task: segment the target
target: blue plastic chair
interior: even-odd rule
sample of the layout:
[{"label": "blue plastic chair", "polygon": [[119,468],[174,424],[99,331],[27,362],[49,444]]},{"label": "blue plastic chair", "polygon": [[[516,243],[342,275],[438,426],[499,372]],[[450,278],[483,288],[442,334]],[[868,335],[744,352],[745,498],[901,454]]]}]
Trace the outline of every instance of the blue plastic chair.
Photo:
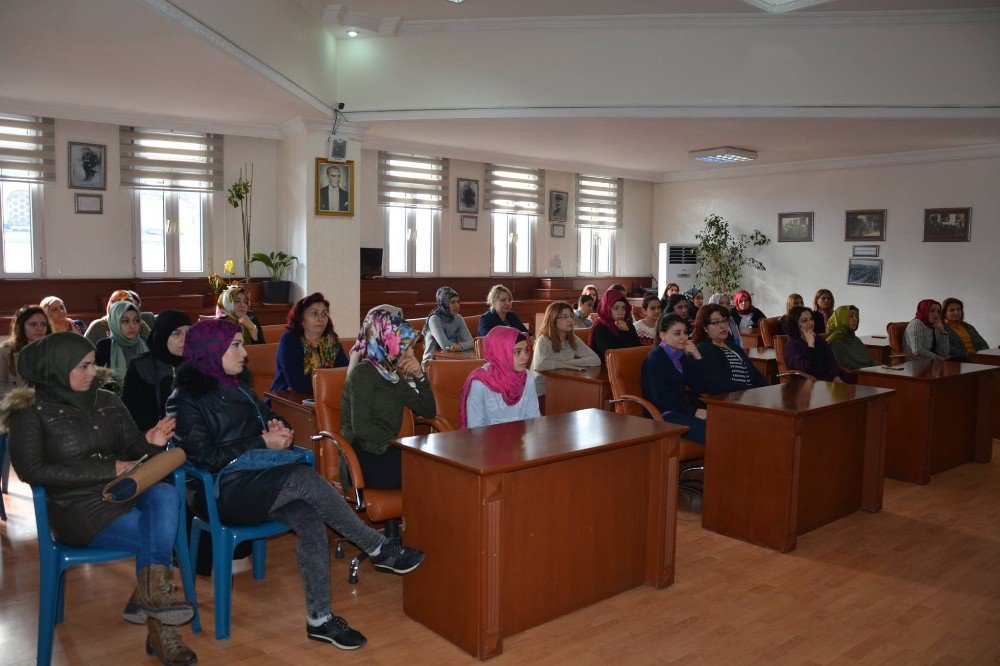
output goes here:
[{"label": "blue plastic chair", "polygon": [[7,433],[0,434],[0,494],[0,520],[7,521],[7,515],[5,509],[5,501],[2,497],[2,494],[7,494],[8,490],[9,462],[7,455]]},{"label": "blue plastic chair", "polygon": [[[232,561],[236,546],[245,541],[252,541],[252,571],[254,580],[261,580],[265,577],[266,557],[266,538],[289,531],[288,526],[276,521],[267,521],[258,525],[246,526],[227,526],[221,522],[214,493],[215,480],[213,475],[196,467],[189,462],[185,462],[178,472],[190,475],[201,482],[204,490],[208,520],[195,516],[192,522],[189,561],[196,560],[202,532],[208,532],[211,538],[214,596],[215,635],[218,640],[230,639],[230,627],[232,592]],[[293,448],[304,454],[305,462],[315,468],[315,459],[312,451],[298,447]]]},{"label": "blue plastic chair", "polygon": [[[135,554],[124,550],[72,546],[56,540],[52,537],[46,503],[45,487],[32,485],[32,490],[38,537],[40,564],[39,622],[38,627],[37,660],[38,666],[47,666],[51,661],[55,626],[63,621],[65,589],[65,571],[71,566],[132,558]],[[194,605],[193,632],[199,633],[201,628],[194,588],[194,573],[189,556],[186,532],[181,524],[175,544],[186,599]],[[175,473],[174,486],[183,490],[183,482],[179,483]]]}]

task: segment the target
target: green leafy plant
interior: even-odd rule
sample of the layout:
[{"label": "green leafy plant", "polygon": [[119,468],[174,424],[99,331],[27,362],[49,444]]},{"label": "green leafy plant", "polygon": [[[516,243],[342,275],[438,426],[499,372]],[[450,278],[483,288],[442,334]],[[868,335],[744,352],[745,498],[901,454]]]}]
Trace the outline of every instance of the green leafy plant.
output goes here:
[{"label": "green leafy plant", "polygon": [[244,278],[249,280],[250,274],[250,245],[252,221],[252,197],[253,175],[253,163],[245,165],[240,171],[238,180],[227,190],[227,200],[230,205],[240,210],[242,229]]},{"label": "green leafy plant", "polygon": [[267,268],[270,281],[275,282],[282,281],[284,273],[291,265],[297,261],[297,257],[289,255],[279,251],[267,254],[260,252],[254,253],[250,259],[250,263],[261,263]]},{"label": "green leafy plant", "polygon": [[764,271],[765,267],[761,260],[746,255],[747,249],[761,247],[769,243],[770,239],[760,231],[755,229],[751,234],[731,232],[728,221],[718,215],[712,214],[705,218],[705,227],[694,236],[698,241],[698,268],[695,281],[702,285],[705,293],[720,292],[731,294],[741,286],[744,268],[749,268]]}]

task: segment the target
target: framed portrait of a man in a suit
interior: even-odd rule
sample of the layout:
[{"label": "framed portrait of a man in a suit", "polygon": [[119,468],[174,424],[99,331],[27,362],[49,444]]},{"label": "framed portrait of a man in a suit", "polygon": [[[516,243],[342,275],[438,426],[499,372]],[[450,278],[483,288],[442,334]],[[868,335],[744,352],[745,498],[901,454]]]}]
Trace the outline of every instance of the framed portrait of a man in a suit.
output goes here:
[{"label": "framed portrait of a man in a suit", "polygon": [[333,162],[323,158],[316,158],[315,177],[315,215],[344,216],[354,216],[354,161],[338,162]]}]

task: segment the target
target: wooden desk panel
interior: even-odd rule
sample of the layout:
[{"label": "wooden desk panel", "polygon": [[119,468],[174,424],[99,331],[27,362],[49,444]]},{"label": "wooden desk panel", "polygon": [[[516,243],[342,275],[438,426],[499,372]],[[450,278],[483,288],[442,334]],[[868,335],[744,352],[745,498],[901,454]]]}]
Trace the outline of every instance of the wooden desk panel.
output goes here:
[{"label": "wooden desk panel", "polygon": [[758,347],[764,348],[763,338],[758,327],[754,327],[746,331],[740,331],[743,349],[745,350]]},{"label": "wooden desk panel", "polygon": [[314,407],[310,405],[303,405],[301,400],[312,399],[310,395],[294,393],[288,390],[282,391],[266,392],[265,396],[270,398],[272,411],[287,422],[294,431],[293,444],[315,451],[319,462],[319,454],[316,444],[309,438],[317,432],[314,415]]},{"label": "wooden desk panel", "polygon": [[[1000,349],[988,349],[975,353],[970,356],[971,362],[976,364],[985,365],[1000,366]],[[995,439],[1000,439],[1000,384],[994,385],[992,416],[993,425],[992,436]],[[1000,378],[996,381],[1000,383]]]},{"label": "wooden desk panel", "polygon": [[433,353],[435,359],[460,360],[477,360],[475,349],[465,350],[466,351],[455,352],[448,350],[438,350]]},{"label": "wooden desk panel", "polygon": [[428,553],[423,566],[403,579],[405,613],[482,660],[501,653],[503,638],[644,583],[659,589],[672,584],[674,573],[679,426],[592,409],[531,420],[402,439],[404,508],[408,543]]},{"label": "wooden desk panel", "polygon": [[932,474],[972,461],[990,462],[992,453],[992,417],[996,368],[982,365],[914,358],[892,368],[878,367],[858,369],[858,385],[892,388],[898,392],[890,407],[887,443],[886,474],[893,478],[919,484],[927,484]]},{"label": "wooden desk panel", "polygon": [[757,370],[763,374],[769,385],[777,383],[778,366],[775,349],[772,347],[754,347],[745,350],[750,360]]},{"label": "wooden desk panel", "polygon": [[542,372],[546,379],[546,398],[545,407],[546,415],[569,413],[577,410],[593,408],[605,410],[610,408],[608,402],[612,397],[606,366],[585,368],[579,371],[565,370],[550,370]]},{"label": "wooden desk panel", "polygon": [[885,364],[890,362],[891,348],[887,335],[880,335],[876,336],[870,335],[868,336],[859,336],[860,341],[861,340],[873,361],[880,364]]}]

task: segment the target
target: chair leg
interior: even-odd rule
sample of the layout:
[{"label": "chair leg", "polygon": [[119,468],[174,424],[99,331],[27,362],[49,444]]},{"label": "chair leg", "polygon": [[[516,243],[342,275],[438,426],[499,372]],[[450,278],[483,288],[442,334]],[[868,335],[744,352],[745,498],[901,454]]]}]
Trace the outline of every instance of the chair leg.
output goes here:
[{"label": "chair leg", "polygon": [[342,536],[336,540],[334,552],[334,557],[337,559],[343,559],[345,555],[343,548],[343,544],[345,540]]},{"label": "chair leg", "polygon": [[[7,434],[0,435],[0,460],[2,460],[0,468],[0,491],[4,494],[9,494],[9,482],[10,462],[9,451],[7,445]],[[4,521],[6,519],[4,514]]]},{"label": "chair leg", "polygon": [[39,666],[48,666],[51,662],[55,626],[57,622],[57,611],[58,597],[61,575],[54,571],[48,571],[43,565],[40,577],[39,604],[38,637],[36,658]]},{"label": "chair leg", "polygon": [[220,640],[226,640],[230,638],[230,626],[232,591],[232,559],[235,546],[231,533],[225,530],[223,534],[213,533],[213,582],[215,597],[215,612],[216,638]]},{"label": "chair leg", "polygon": [[55,615],[55,624],[57,625],[62,623],[64,618],[65,583],[65,570],[61,570],[59,575],[56,600]]},{"label": "chair leg", "polygon": [[256,580],[261,580],[265,578],[266,560],[266,538],[260,538],[252,541],[252,566],[253,578]]},{"label": "chair leg", "polygon": [[197,598],[195,591],[195,574],[187,542],[185,525],[179,525],[178,534],[175,546],[175,553],[178,561],[185,597],[194,607],[194,616],[192,620],[192,629],[194,633],[201,633],[201,627]]},{"label": "chair leg", "polygon": [[358,573],[359,568],[362,562],[369,557],[368,553],[362,551],[352,559],[349,568],[348,584],[356,584],[359,582]]}]

